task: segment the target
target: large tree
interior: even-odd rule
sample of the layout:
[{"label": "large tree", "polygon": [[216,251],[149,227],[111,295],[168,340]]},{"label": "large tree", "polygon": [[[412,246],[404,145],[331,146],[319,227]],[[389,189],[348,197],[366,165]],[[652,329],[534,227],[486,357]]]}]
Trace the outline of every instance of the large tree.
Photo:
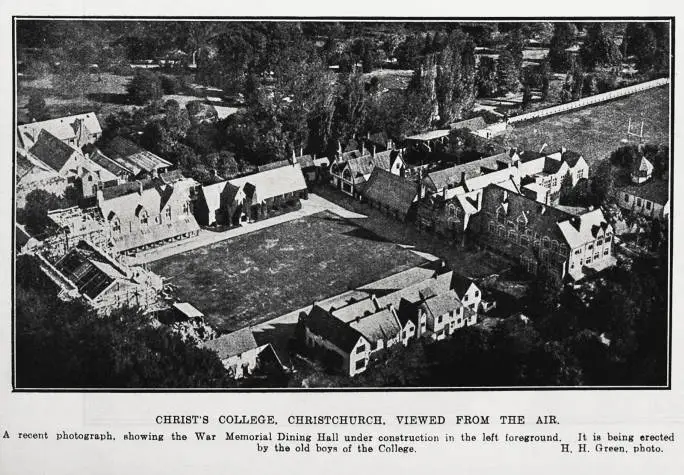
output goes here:
[{"label": "large tree", "polygon": [[496,94],[497,88],[497,77],[496,62],[492,57],[483,56],[480,60],[479,66],[476,78],[476,83],[478,90],[478,95],[481,97],[490,97]]},{"label": "large tree", "polygon": [[584,66],[588,70],[593,70],[597,67],[611,67],[619,64],[622,58],[622,55],[614,39],[606,29],[603,23],[594,23],[588,28],[585,40],[580,50],[580,57]]},{"label": "large tree", "polygon": [[504,50],[500,55],[497,62],[497,88],[499,94],[506,94],[510,92],[517,92],[520,86],[519,76],[521,71],[517,68],[514,58],[508,50]]},{"label": "large tree", "polygon": [[554,23],[554,30],[550,42],[550,47],[548,56],[551,68],[557,72],[566,72],[570,65],[570,54],[565,50],[573,45],[577,33],[577,29],[573,24],[564,22]]},{"label": "large tree", "polygon": [[157,100],[161,98],[163,94],[162,84],[161,79],[157,73],[143,69],[138,69],[127,87],[127,91],[133,103],[142,105],[154,100]]}]

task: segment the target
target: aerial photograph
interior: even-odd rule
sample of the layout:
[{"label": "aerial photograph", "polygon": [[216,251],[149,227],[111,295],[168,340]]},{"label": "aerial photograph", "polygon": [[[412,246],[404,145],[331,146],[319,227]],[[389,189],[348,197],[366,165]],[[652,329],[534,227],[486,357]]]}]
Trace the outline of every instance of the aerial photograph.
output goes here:
[{"label": "aerial photograph", "polygon": [[174,390],[276,391],[401,390],[670,388],[672,64],[673,19],[435,20],[194,19],[14,18],[14,123],[13,310],[13,381],[15,391]]}]

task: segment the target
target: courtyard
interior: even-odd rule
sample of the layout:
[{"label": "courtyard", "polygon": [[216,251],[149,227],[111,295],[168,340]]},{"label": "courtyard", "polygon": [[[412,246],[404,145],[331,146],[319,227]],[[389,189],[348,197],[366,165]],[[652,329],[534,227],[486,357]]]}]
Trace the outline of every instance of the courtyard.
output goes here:
[{"label": "courtyard", "polygon": [[218,330],[226,332],[257,324],[325,298],[424,263],[428,261],[405,247],[382,238],[373,232],[329,211],[318,213],[169,257],[149,264],[151,270],[164,277],[178,299],[189,302],[204,313],[208,322]]}]

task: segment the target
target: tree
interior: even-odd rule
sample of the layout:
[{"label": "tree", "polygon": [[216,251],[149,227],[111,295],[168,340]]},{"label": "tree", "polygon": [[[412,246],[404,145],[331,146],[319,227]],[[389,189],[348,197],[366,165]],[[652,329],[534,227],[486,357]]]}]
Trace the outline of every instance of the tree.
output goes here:
[{"label": "tree", "polygon": [[542,102],[547,100],[549,92],[550,85],[551,67],[548,58],[545,58],[540,64],[538,74],[540,78],[541,100]]},{"label": "tree", "polygon": [[40,121],[48,119],[49,115],[46,103],[43,97],[40,93],[32,93],[27,104],[28,114],[30,118],[34,121]]},{"label": "tree", "polygon": [[497,90],[497,73],[495,60],[491,57],[483,56],[480,60],[480,62],[476,78],[476,83],[478,91],[478,96],[483,97],[490,97],[494,96]]},{"label": "tree", "polygon": [[510,92],[517,92],[520,86],[519,77],[520,72],[511,53],[507,49],[500,54],[497,63],[497,86],[499,94],[506,94]]},{"label": "tree", "polygon": [[603,23],[594,23],[588,30],[585,40],[580,50],[580,57],[584,66],[587,70],[591,71],[598,67],[606,66],[611,67],[619,64],[622,59],[622,55],[616,43],[606,30]]},{"label": "tree", "polygon": [[532,100],[532,93],[529,84],[525,84],[523,88],[523,93],[521,106],[523,110],[527,110]]},{"label": "tree", "polygon": [[615,183],[615,173],[609,161],[607,160],[602,160],[596,167],[591,182],[591,193],[594,205],[601,205],[614,195],[613,194]]},{"label": "tree", "polygon": [[565,50],[573,45],[577,33],[577,29],[573,24],[564,22],[556,22],[554,26],[553,36],[551,37],[548,57],[550,64],[552,70],[558,72],[566,72],[570,65],[570,53]]},{"label": "tree", "polygon": [[156,73],[143,69],[138,69],[127,87],[128,93],[132,101],[137,104],[145,104],[151,101],[160,99],[163,93],[161,80]]},{"label": "tree", "polygon": [[57,290],[40,272],[34,258],[24,255],[17,265],[16,329],[17,381],[20,387],[72,388],[145,388],[210,388],[235,386],[215,353],[184,342],[178,334],[173,333],[166,327],[154,327],[149,318],[136,309],[119,309],[106,316],[99,316],[79,301],[64,302],[54,297]]},{"label": "tree", "polygon": [[523,60],[523,53],[525,46],[524,37],[523,39],[521,28],[515,28],[510,33],[508,42],[506,48],[511,54],[518,70],[522,70]]},{"label": "tree", "polygon": [[41,189],[37,189],[28,193],[26,197],[26,202],[23,210],[19,213],[18,220],[24,224],[31,235],[40,235],[51,229],[54,225],[53,221],[47,215],[48,211],[70,207],[68,206],[72,203],[63,198],[47,191]]}]

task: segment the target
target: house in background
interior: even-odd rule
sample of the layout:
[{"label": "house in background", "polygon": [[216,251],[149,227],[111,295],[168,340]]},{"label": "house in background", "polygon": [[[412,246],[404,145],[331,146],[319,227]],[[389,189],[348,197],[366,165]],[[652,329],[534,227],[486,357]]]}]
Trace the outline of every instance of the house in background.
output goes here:
[{"label": "house in background", "polygon": [[139,179],[153,178],[164,172],[168,171],[172,164],[160,157],[140,147],[129,140],[122,137],[116,137],[106,145],[104,152],[106,156],[113,160],[122,167],[128,170],[132,173],[132,178]]},{"label": "house in background", "polygon": [[41,131],[46,131],[59,140],[79,150],[85,145],[94,143],[102,136],[102,130],[99,122],[94,112],[81,114],[21,125],[17,126],[17,148],[26,150],[30,149],[37,141]]},{"label": "house in background", "polygon": [[381,169],[398,176],[403,176],[406,165],[403,159],[403,150],[395,149],[386,150],[381,152],[367,152],[363,147],[361,151],[357,150],[346,152],[339,151],[330,167],[331,182],[336,188],[353,197],[360,197],[361,189],[368,179],[375,168]]},{"label": "house in background", "polygon": [[298,163],[294,163],[267,170],[250,175],[201,187],[195,209],[196,216],[201,225],[228,225],[233,226],[265,218],[274,210],[279,210],[286,206],[295,206],[302,199],[308,198],[308,189],[301,169]]},{"label": "house in background", "polygon": [[376,167],[373,171],[365,184],[361,193],[364,200],[372,207],[376,208],[385,213],[402,221],[407,221],[413,216],[419,192],[418,186],[413,182],[397,175]]},{"label": "house in background", "polygon": [[283,365],[270,343],[259,345],[255,339],[251,329],[245,328],[234,332],[222,335],[214,339],[201,343],[199,348],[204,348],[215,352],[233,379],[241,379],[254,374],[256,372],[270,373],[274,371],[283,372]]},{"label": "house in background", "polygon": [[616,186],[614,190],[614,196],[619,206],[623,209],[631,211],[640,215],[653,218],[664,219],[669,216],[669,185],[667,181],[653,176],[654,167],[649,160],[642,156],[640,160],[635,164],[630,174],[631,184],[622,186]]},{"label": "house in background", "polygon": [[77,177],[79,168],[84,165],[86,159],[81,151],[56,137],[49,132],[43,129],[39,133],[34,143],[28,151],[28,156],[42,163],[60,175],[72,181]]}]

